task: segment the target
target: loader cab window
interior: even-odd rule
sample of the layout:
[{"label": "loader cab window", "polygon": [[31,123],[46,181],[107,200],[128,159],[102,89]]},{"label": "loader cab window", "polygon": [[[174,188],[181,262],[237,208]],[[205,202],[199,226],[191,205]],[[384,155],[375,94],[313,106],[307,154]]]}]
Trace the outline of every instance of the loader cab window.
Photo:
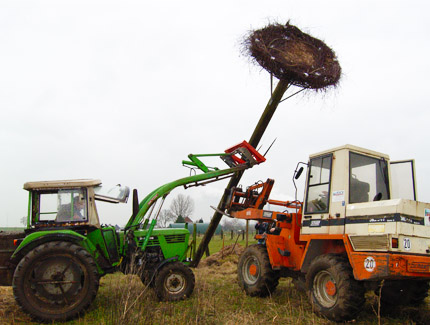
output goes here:
[{"label": "loader cab window", "polygon": [[86,193],[86,189],[66,189],[64,190],[41,192],[34,196],[33,203],[33,215],[35,212],[37,216],[35,219],[40,222],[66,222],[87,221],[88,219]]},{"label": "loader cab window", "polygon": [[399,198],[413,200],[417,200],[416,192],[415,179],[415,167],[414,160],[407,160],[403,161],[390,161],[391,173],[391,199]]},{"label": "loader cab window", "polygon": [[379,159],[351,152],[350,151],[349,159],[350,157],[349,176],[349,203],[356,203],[376,201],[389,199],[388,174],[387,163],[385,159]]},{"label": "loader cab window", "polygon": [[305,213],[323,213],[328,212],[329,206],[329,202],[330,182],[332,159],[332,155],[322,157],[314,158],[310,160],[309,168],[307,192],[307,197],[306,202]]}]

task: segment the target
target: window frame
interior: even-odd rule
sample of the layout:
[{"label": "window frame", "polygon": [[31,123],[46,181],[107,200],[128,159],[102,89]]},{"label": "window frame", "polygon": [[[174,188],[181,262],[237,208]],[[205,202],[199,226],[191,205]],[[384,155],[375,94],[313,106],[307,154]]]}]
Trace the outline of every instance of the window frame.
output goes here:
[{"label": "window frame", "polygon": [[[380,164],[381,162],[385,163],[385,168],[384,168],[382,173],[381,174],[383,178],[386,189],[387,198],[386,198],[380,200],[388,200],[391,198],[390,187],[388,172],[389,161],[388,161],[383,157],[377,157],[364,154],[352,151],[349,151],[348,172],[348,203],[350,204],[354,204],[370,202],[374,202],[374,200],[370,200],[369,196],[369,201],[355,202],[351,202],[351,195],[352,191],[351,190],[352,166],[351,162],[352,158],[351,159],[352,155],[360,156],[365,158],[372,159]],[[375,185],[377,185],[377,179],[374,180],[376,181]],[[377,192],[375,195],[379,194]]]},{"label": "window frame", "polygon": [[406,160],[394,161],[390,161],[389,163],[391,171],[390,172],[390,181],[391,189],[394,190],[394,183],[393,168],[392,170],[393,165],[397,165],[401,164],[410,163],[411,171],[413,196],[413,201],[417,201],[417,190],[415,172],[416,172],[415,161],[414,159],[408,159]]},{"label": "window frame", "polygon": [[[304,214],[321,214],[328,213],[330,208],[330,204],[331,182],[332,175],[333,159],[333,153],[329,153],[329,154],[311,158],[309,161],[309,165],[308,169],[307,178],[306,197],[304,210]],[[308,211],[309,204],[308,200],[309,196],[309,191],[311,187],[321,186],[322,185],[328,185],[328,195],[327,206],[325,210],[313,211]],[[329,169],[328,167],[329,173],[328,182],[314,184],[310,185],[311,179],[312,161],[317,161],[315,160],[321,159],[321,167],[323,162],[324,158],[329,158]]]},{"label": "window frame", "polygon": [[[73,223],[75,222],[80,223],[85,222],[85,223],[89,222],[89,213],[88,196],[88,192],[86,187],[82,187],[78,188],[63,188],[32,191],[31,208],[31,224],[49,224],[56,223],[54,224]],[[57,215],[59,210],[57,205],[57,212],[41,212],[41,196],[48,194],[56,194],[57,196],[61,192],[66,192],[70,190],[70,193],[75,192],[75,195],[81,192],[85,199],[85,208],[84,206],[85,219],[83,220],[57,221]],[[48,214],[55,214],[54,218],[50,220],[41,220],[41,215],[45,215]]]}]

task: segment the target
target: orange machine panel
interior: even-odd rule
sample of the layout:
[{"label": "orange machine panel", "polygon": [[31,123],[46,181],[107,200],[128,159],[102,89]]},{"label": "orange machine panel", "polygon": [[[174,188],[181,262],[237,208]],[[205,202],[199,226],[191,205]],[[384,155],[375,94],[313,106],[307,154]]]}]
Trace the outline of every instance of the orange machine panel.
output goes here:
[{"label": "orange machine panel", "polygon": [[401,254],[384,253],[364,252],[350,252],[350,259],[354,272],[354,276],[356,280],[387,279],[399,279],[405,277],[426,277],[430,278],[430,256],[421,256]]}]

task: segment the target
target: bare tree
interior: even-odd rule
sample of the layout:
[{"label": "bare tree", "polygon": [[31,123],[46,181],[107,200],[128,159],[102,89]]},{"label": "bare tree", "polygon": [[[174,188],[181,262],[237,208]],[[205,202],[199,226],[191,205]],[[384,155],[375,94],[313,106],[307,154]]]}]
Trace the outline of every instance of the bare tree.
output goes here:
[{"label": "bare tree", "polygon": [[20,219],[20,223],[25,226],[27,226],[27,217],[25,216]]},{"label": "bare tree", "polygon": [[176,221],[176,216],[173,214],[172,214],[170,210],[162,209],[164,210],[161,210],[157,220],[157,226],[161,228],[167,228],[168,224]]},{"label": "bare tree", "polygon": [[232,218],[234,219],[227,218],[229,219],[224,219],[223,222],[222,227],[224,231],[228,231],[233,230],[233,231],[244,230],[246,227],[246,225],[243,220]]},{"label": "bare tree", "polygon": [[170,211],[176,218],[180,216],[184,218],[189,217],[192,213],[194,210],[194,202],[191,198],[190,196],[185,196],[181,194],[180,194],[176,196],[176,197],[172,202],[170,206]]}]

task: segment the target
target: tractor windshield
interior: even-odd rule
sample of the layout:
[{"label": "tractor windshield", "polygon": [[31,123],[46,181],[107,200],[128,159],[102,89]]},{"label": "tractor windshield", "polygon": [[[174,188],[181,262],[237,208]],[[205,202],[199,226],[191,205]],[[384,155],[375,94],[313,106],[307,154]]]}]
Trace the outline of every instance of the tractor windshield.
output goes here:
[{"label": "tractor windshield", "polygon": [[351,152],[350,151],[349,178],[349,203],[355,203],[385,200],[389,199],[389,195],[387,161],[384,159],[379,159]]}]

